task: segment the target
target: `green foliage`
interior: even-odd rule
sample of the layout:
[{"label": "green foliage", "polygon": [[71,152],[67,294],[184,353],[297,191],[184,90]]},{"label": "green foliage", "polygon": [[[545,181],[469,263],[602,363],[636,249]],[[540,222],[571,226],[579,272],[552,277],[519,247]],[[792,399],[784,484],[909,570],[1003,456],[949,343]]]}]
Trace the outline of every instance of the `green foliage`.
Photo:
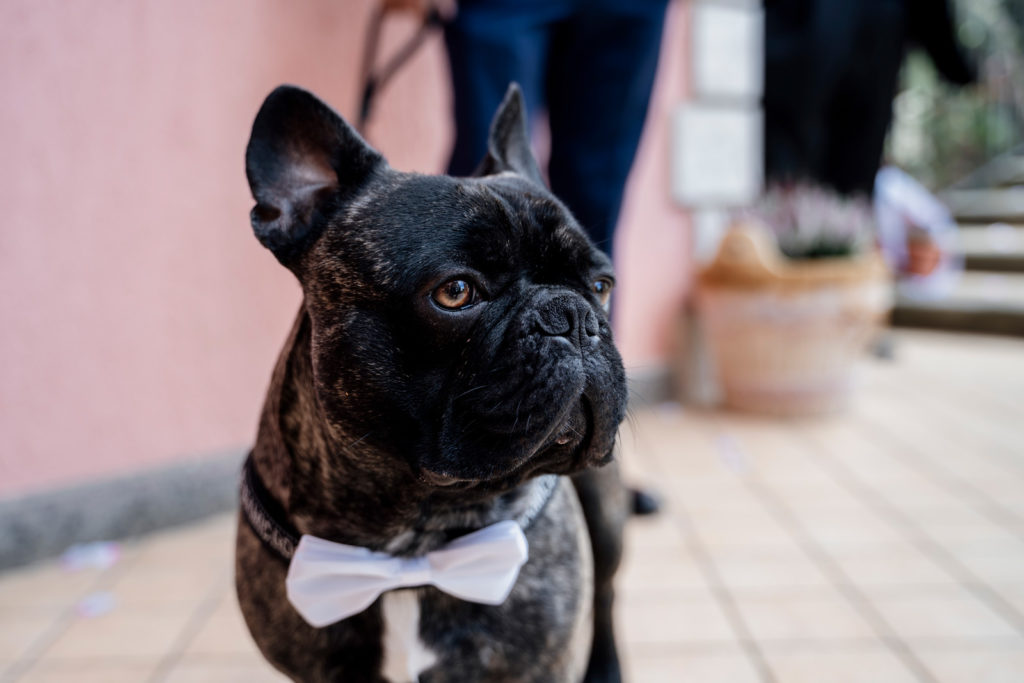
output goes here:
[{"label": "green foliage", "polygon": [[986,161],[1024,141],[1024,36],[1021,23],[1024,19],[1024,0],[963,0],[957,3],[959,40],[972,54],[979,67],[979,83],[966,88],[957,88],[942,81],[925,55],[914,51],[906,61],[901,78],[903,86],[894,103],[894,117],[888,149],[890,159],[934,190],[946,187],[963,177]]}]

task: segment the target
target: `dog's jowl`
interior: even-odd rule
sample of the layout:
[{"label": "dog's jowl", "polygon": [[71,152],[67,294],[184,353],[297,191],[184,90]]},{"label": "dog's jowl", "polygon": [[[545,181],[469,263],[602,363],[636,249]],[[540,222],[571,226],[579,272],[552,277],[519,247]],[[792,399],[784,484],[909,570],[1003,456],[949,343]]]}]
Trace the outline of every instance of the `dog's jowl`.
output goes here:
[{"label": "dog's jowl", "polygon": [[271,380],[254,449],[245,466],[237,544],[236,588],[247,625],[265,658],[295,681],[430,683],[615,681],[620,678],[611,621],[611,580],[618,563],[626,500],[611,456],[626,400],[624,373],[605,314],[613,279],[608,259],[590,243],[570,213],[545,187],[528,144],[521,95],[513,85],[492,123],[488,155],[471,179],[396,172],[345,121],[316,97],[294,87],[280,87],[267,98],[255,119],[245,162],[255,204],[250,217],[257,237],[300,281],[304,299]]}]

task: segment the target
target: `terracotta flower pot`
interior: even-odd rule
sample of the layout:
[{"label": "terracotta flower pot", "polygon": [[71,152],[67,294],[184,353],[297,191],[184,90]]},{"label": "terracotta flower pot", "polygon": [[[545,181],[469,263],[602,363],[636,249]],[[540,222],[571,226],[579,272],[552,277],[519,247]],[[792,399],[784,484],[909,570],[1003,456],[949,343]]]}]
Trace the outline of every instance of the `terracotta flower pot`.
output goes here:
[{"label": "terracotta flower pot", "polygon": [[853,258],[832,258],[797,261],[783,258],[769,232],[755,224],[737,225],[724,237],[715,260],[698,275],[697,300],[726,404],[736,408],[782,414],[806,414],[836,411],[847,402],[852,382],[852,367],[891,309],[892,297],[888,271],[880,255],[873,251]]}]

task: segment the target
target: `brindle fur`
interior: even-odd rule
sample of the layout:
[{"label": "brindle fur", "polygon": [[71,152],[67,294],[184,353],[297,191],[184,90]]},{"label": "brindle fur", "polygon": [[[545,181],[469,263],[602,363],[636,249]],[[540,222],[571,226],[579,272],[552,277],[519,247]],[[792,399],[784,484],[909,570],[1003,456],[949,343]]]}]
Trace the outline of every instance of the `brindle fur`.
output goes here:
[{"label": "brindle fur", "polygon": [[[420,639],[438,655],[438,663],[420,676],[421,683],[614,681],[620,679],[611,626],[611,580],[618,563],[627,501],[611,456],[626,397],[622,365],[591,282],[609,274],[610,262],[592,246],[567,210],[544,188],[527,143],[520,94],[513,87],[496,118],[481,177],[462,179],[395,172],[332,110],[304,90],[282,86],[268,97],[255,122],[247,156],[247,172],[257,204],[251,217],[257,236],[300,281],[305,298],[272,377],[253,454],[257,474],[299,532],[400,555],[422,554],[449,541],[453,533],[522,515],[540,473],[567,475],[541,514],[526,531],[531,553],[508,600],[497,608],[461,601],[430,587],[416,588],[421,607]],[[258,539],[240,517],[236,556],[236,585],[243,614],[258,647],[273,665],[297,681],[380,682],[382,621],[379,601],[360,614],[319,630],[304,623],[283,592],[287,563]],[[428,298],[435,287],[455,276],[475,278],[486,296],[479,304],[455,313],[440,311]],[[566,445],[556,438],[567,424],[575,433]]]}]

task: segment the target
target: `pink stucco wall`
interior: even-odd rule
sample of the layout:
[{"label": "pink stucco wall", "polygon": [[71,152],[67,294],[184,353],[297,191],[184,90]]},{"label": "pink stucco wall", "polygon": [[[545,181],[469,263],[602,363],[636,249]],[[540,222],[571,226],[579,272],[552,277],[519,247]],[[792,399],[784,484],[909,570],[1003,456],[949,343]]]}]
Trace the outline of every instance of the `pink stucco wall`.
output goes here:
[{"label": "pink stucco wall", "polygon": [[[51,0],[11,0],[0,5],[0,206],[0,496],[98,477],[243,445],[252,439],[269,372],[300,298],[297,284],[252,237],[246,216],[251,205],[241,159],[251,120],[264,94],[283,81],[311,88],[348,115],[355,111],[357,69],[370,0],[285,3],[274,0],[93,0],[84,4]],[[665,358],[667,322],[686,288],[687,258],[685,222],[667,199],[666,110],[684,88],[682,51],[683,13],[676,7],[671,16],[665,63],[619,241],[621,259],[620,340],[629,365],[649,365]],[[450,138],[446,73],[441,45],[435,40],[397,77],[382,100],[369,136],[397,168],[433,172],[441,168]],[[388,43],[412,28],[407,21],[390,24]]]},{"label": "pink stucco wall", "polygon": [[621,294],[616,303],[616,338],[628,372],[637,374],[664,369],[675,346],[673,337],[678,313],[682,310],[691,275],[689,214],[681,210],[671,199],[669,183],[670,153],[670,112],[689,92],[687,3],[677,0],[670,3],[657,78],[644,135],[630,179],[616,240],[616,268]]}]

